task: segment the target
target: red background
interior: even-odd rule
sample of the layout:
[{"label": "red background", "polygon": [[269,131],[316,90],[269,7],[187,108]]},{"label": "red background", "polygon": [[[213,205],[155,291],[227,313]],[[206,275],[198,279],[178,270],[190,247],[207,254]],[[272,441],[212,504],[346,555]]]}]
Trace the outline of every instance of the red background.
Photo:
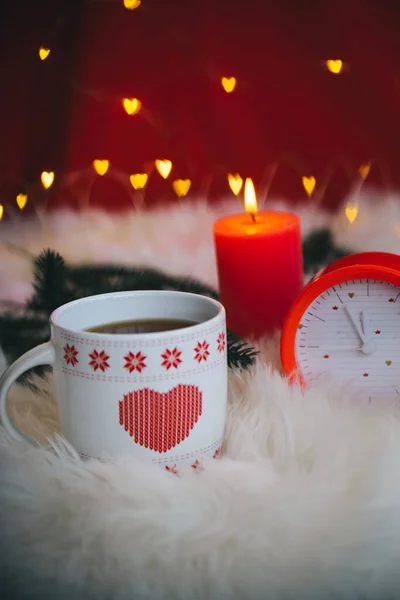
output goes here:
[{"label": "red background", "polygon": [[[153,169],[146,190],[146,203],[176,198],[170,182],[179,177],[192,179],[191,194],[207,192],[212,200],[231,193],[225,180],[228,172],[251,176],[259,187],[275,160],[280,164],[269,192],[305,201],[300,175],[314,175],[317,181],[315,197],[334,207],[344,197],[362,162],[374,161],[367,181],[386,186],[400,184],[399,166],[400,114],[400,11],[397,1],[345,0],[320,1],[276,0],[144,0],[136,10],[125,10],[122,0],[34,0],[3,0],[0,10],[1,64],[0,130],[1,134],[0,199],[6,213],[15,209],[15,194],[28,191],[27,211],[35,206],[81,206],[87,202],[112,209],[131,206],[129,174],[150,169],[155,158],[170,158],[175,168],[166,182]],[[139,115],[127,116],[120,103],[123,96],[140,98],[143,107]],[[96,158],[108,158],[112,164],[106,176],[93,179],[92,161]],[[330,74],[323,61],[338,57],[346,63],[346,70],[338,75]],[[55,170],[55,184],[45,193],[40,183],[41,170]],[[220,80],[223,75],[237,77],[237,87],[231,95],[224,92]],[[39,60],[38,48],[42,45],[52,49],[46,61]],[[122,171],[126,187],[114,179]]]}]

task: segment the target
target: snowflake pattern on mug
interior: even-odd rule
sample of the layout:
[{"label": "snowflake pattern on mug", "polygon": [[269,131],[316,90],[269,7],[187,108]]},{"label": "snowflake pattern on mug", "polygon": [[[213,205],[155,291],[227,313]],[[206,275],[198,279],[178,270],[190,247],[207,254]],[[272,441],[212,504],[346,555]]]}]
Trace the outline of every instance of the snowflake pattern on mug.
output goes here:
[{"label": "snowflake pattern on mug", "polygon": [[[120,351],[118,345],[114,347],[97,343],[90,344],[89,348],[82,345],[81,340],[71,336],[64,336],[65,343],[63,358],[66,365],[74,367],[73,371],[80,377],[84,372],[98,378],[106,377],[121,377],[123,374],[149,376],[149,372],[159,365],[156,376],[163,378],[178,376],[182,372],[188,369],[209,369],[216,363],[222,361],[227,351],[227,336],[225,331],[219,328],[209,333],[205,339],[197,338],[194,343],[191,339],[186,346],[180,339],[179,346],[175,346],[173,342],[166,341],[169,346],[164,345],[158,348],[146,347],[125,347]],[[112,372],[114,367],[119,370],[118,374]],[[81,355],[85,358],[82,362]],[[153,371],[150,376],[154,375]]]},{"label": "snowflake pattern on mug", "polygon": [[182,353],[176,347],[172,350],[166,349],[163,355],[162,353],[160,357],[164,360],[161,362],[161,366],[165,367],[167,371],[173,366],[176,370],[182,362],[180,357]]},{"label": "snowflake pattern on mug", "polygon": [[220,457],[221,453],[221,447],[218,447],[215,451],[213,457],[214,459]]},{"label": "snowflake pattern on mug", "polygon": [[130,373],[137,371],[141,373],[143,369],[147,366],[145,362],[146,356],[139,351],[136,354],[130,350],[127,355],[124,356],[125,363],[124,368]]},{"label": "snowflake pattern on mug", "polygon": [[178,471],[175,463],[174,465],[170,466],[166,465],[165,467],[166,471],[167,471],[173,474],[178,475]]},{"label": "snowflake pattern on mug", "polygon": [[79,362],[77,358],[77,357],[79,353],[76,349],[74,345],[72,345],[66,344],[63,349],[64,351],[64,359],[67,364],[67,365],[71,365],[74,367]]},{"label": "snowflake pattern on mug", "polygon": [[196,459],[191,465],[191,467],[194,471],[199,472],[203,471],[204,469],[203,465],[202,464],[199,459]]},{"label": "snowflake pattern on mug", "polygon": [[210,354],[209,349],[208,351],[209,345],[205,339],[203,342],[198,342],[198,343],[194,349],[195,355],[195,359],[199,364],[203,361],[207,361],[207,359]]},{"label": "snowflake pattern on mug", "polygon": [[223,353],[225,348],[226,342],[225,338],[225,334],[226,333],[222,332],[218,335],[217,340],[217,348],[220,353]]},{"label": "snowflake pattern on mug", "polygon": [[110,368],[110,364],[108,362],[110,356],[106,354],[104,350],[101,350],[99,353],[95,348],[92,353],[89,354],[90,359],[89,366],[91,366],[94,371],[97,371],[99,368],[104,373],[106,369]]}]

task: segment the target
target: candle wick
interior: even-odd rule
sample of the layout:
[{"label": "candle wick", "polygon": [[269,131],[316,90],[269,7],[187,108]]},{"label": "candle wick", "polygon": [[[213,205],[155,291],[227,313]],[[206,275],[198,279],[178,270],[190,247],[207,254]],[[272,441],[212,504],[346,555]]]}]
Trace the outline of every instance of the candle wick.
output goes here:
[{"label": "candle wick", "polygon": [[256,215],[252,213],[250,213],[250,215],[252,219],[253,223],[257,222],[256,221]]}]

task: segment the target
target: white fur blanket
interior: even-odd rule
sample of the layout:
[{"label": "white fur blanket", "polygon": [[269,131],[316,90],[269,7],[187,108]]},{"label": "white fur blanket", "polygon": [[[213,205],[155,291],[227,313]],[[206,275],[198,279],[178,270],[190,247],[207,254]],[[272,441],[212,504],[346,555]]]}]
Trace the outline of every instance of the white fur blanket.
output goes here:
[{"label": "white fur blanket", "polygon": [[[262,353],[255,367],[245,372],[230,372],[229,413],[222,459],[208,462],[203,471],[178,477],[152,466],[122,457],[109,463],[84,462],[58,438],[56,453],[9,440],[0,428],[0,573],[1,597],[28,600],[66,599],[87,600],[206,600],[248,600],[398,599],[400,587],[400,407],[394,403],[359,404],[334,385],[307,390],[291,389],[279,373],[278,336],[261,344]],[[44,245],[58,249],[68,261],[152,265],[177,274],[190,274],[215,287],[216,281],[211,229],[217,215],[241,209],[237,202],[212,208],[187,200],[180,206],[155,212],[112,217],[99,213],[53,215],[38,226],[32,223],[1,226],[1,238],[36,254]],[[400,199],[393,195],[384,200],[371,192],[358,199],[360,213],[351,227],[343,211],[334,218],[307,207],[300,211],[304,232],[330,221],[338,243],[356,250],[400,251]],[[13,416],[21,428],[43,440],[59,428],[50,380],[43,384],[40,396],[16,386],[12,391]],[[8,246],[0,249],[1,301],[23,301],[30,293],[30,262]]]}]

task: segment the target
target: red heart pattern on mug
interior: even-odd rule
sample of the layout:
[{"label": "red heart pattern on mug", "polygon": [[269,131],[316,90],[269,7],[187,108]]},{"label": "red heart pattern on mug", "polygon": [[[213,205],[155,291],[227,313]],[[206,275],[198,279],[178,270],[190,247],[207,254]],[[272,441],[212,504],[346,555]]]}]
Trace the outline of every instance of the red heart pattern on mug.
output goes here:
[{"label": "red heart pattern on mug", "polygon": [[123,400],[119,401],[119,422],[134,440],[142,446],[160,453],[168,451],[187,438],[202,413],[202,393],[197,386],[180,384],[165,393],[146,388],[125,394]]}]

